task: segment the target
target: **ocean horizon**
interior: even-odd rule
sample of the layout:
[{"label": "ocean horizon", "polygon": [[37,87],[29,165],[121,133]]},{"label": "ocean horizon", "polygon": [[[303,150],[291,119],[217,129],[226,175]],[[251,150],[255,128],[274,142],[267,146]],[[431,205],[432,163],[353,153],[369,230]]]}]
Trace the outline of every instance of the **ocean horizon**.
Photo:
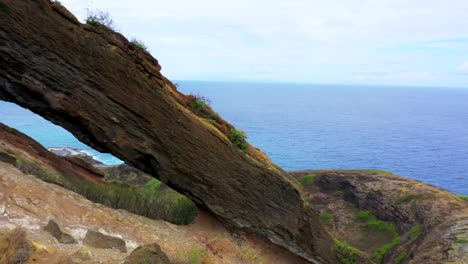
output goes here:
[{"label": "ocean horizon", "polygon": [[[468,195],[468,89],[458,88],[426,87],[406,87],[310,84],[232,82],[176,81],[181,92],[202,95],[210,99],[213,109],[239,129],[243,130],[247,133],[249,142],[263,151],[277,164],[286,170],[321,169],[372,169],[387,170],[402,176],[422,181],[459,194]],[[69,147],[82,150],[105,164],[113,165],[123,163],[112,155],[100,153],[74,138],[72,134],[27,110],[10,103],[0,102],[0,121],[19,130],[35,139],[46,147]]]}]

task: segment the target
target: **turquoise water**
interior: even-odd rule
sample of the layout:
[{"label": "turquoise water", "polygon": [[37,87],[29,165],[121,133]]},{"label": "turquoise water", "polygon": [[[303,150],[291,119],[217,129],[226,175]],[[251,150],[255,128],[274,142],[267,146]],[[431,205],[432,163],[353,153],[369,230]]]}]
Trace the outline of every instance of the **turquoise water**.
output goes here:
[{"label": "turquoise water", "polygon": [[[249,142],[265,151],[273,161],[287,170],[312,169],[382,169],[391,171],[397,174],[429,183],[460,194],[468,194],[468,89],[400,87],[367,87],[334,85],[235,83],[179,81],[179,88],[182,92],[200,94],[210,98],[214,109],[226,119],[247,133]],[[31,136],[47,147],[71,147],[85,150],[101,161],[108,164],[117,164],[121,162],[110,155],[97,152],[76,140],[70,133],[19,107],[0,101],[0,121],[16,128]]]}]

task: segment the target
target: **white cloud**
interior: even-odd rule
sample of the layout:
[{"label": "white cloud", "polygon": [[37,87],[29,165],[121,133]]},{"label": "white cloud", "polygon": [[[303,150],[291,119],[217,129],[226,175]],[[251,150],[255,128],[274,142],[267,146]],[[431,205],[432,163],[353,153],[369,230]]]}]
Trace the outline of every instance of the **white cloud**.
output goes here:
[{"label": "white cloud", "polygon": [[460,65],[457,69],[457,73],[465,75],[468,75],[468,61],[465,61],[464,63]]}]

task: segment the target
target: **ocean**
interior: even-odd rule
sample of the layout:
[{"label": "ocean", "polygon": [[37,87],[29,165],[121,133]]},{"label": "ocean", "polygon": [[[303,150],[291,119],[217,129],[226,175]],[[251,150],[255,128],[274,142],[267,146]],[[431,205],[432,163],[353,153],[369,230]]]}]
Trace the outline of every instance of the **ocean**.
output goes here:
[{"label": "ocean", "polygon": [[[247,133],[249,142],[263,150],[276,163],[287,170],[316,169],[380,169],[435,185],[455,193],[468,195],[468,89],[452,88],[326,85],[274,83],[240,83],[185,81],[178,81],[178,89],[183,92],[203,95],[211,100],[212,107],[224,118]],[[99,153],[75,139],[70,133],[33,114],[29,111],[8,103],[0,102],[0,121],[17,129],[34,138],[46,147],[71,147],[83,150],[106,164],[118,164],[122,162],[111,155]]]}]

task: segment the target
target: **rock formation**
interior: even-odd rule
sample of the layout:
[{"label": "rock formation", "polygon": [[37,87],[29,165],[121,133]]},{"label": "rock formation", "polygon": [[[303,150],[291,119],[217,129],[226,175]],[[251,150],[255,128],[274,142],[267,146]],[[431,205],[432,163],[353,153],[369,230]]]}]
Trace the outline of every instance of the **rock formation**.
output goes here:
[{"label": "rock formation", "polygon": [[227,224],[258,234],[315,263],[335,263],[334,242],[321,225],[317,214],[304,203],[301,192],[292,178],[274,164],[258,149],[248,146],[248,155],[236,148],[230,141],[228,136],[232,126],[220,118],[208,123],[188,110],[188,97],[178,92],[175,86],[161,74],[159,63],[144,50],[129,42],[121,35],[99,24],[81,24],[60,4],[42,0],[26,1],[0,0],[0,100],[10,101],[27,108],[70,131],[80,140],[100,151],[111,153],[135,167],[158,178],[174,189],[190,197],[200,206],[210,211]]}]

